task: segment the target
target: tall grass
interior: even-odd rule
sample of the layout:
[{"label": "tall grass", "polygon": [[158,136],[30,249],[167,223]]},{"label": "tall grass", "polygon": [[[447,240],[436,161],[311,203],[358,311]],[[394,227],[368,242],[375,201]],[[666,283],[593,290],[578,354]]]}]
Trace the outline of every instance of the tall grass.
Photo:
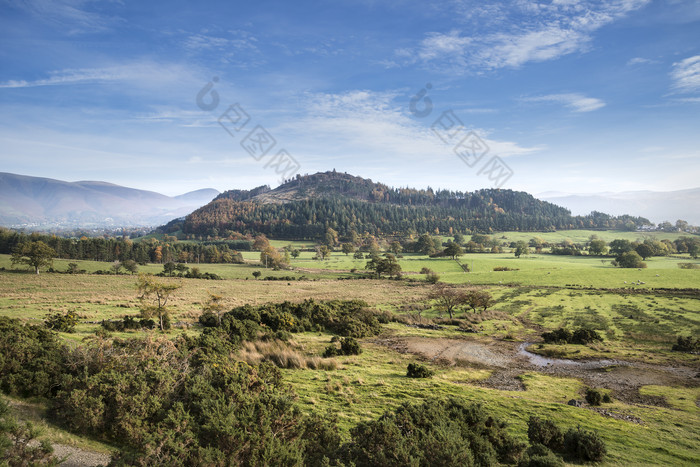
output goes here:
[{"label": "tall grass", "polygon": [[272,341],[244,342],[238,356],[248,364],[258,364],[265,361],[270,362],[280,368],[291,369],[336,370],[339,366],[337,360],[330,358],[321,358],[317,356],[307,356],[298,350],[293,342],[288,343],[280,340]]}]

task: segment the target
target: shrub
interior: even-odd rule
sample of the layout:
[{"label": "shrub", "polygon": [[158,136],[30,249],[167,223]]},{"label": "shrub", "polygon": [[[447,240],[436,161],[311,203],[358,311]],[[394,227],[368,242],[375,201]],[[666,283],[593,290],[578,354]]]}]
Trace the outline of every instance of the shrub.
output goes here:
[{"label": "shrub", "polygon": [[524,455],[518,463],[518,467],[562,467],[565,465],[562,459],[548,448],[540,444],[537,444],[530,446]]},{"label": "shrub", "polygon": [[541,335],[545,343],[560,344],[565,344],[569,343],[578,344],[587,344],[596,341],[601,341],[602,337],[594,330],[588,329],[579,329],[572,332],[565,328],[561,328],[550,332],[546,332]]},{"label": "shrub", "polygon": [[600,406],[603,399],[603,395],[600,390],[592,388],[587,388],[585,398],[588,403],[593,406]]},{"label": "shrub", "polygon": [[8,404],[0,398],[0,465],[7,466],[36,466],[41,465],[54,466],[59,465],[59,460],[52,456],[53,449],[50,443],[45,440],[37,442],[36,438],[39,433],[30,423],[20,423],[10,414]]},{"label": "shrub", "polygon": [[429,283],[434,284],[438,283],[440,279],[440,275],[436,273],[432,272],[426,275],[426,281]]},{"label": "shrub", "polygon": [[60,332],[72,333],[78,321],[77,315],[74,311],[70,311],[63,314],[59,313],[48,314],[44,322],[46,327],[52,330]]},{"label": "shrub", "polygon": [[528,421],[528,436],[529,442],[533,445],[542,445],[549,449],[556,451],[561,450],[563,443],[563,435],[557,426],[550,420],[544,420],[534,416],[531,416]]},{"label": "shrub", "polygon": [[362,350],[358,341],[352,337],[348,337],[341,340],[341,352],[345,355],[357,355],[361,354]]},{"label": "shrub", "polygon": [[409,363],[407,369],[407,377],[412,378],[429,378],[433,376],[434,372],[426,367],[425,365],[417,364],[413,363]]},{"label": "shrub", "polygon": [[596,341],[602,341],[602,337],[594,330],[590,329],[577,329],[573,334],[571,339],[571,343],[578,344],[587,344]]},{"label": "shrub", "polygon": [[122,332],[126,330],[154,329],[156,322],[151,319],[137,319],[131,316],[125,316],[120,320],[102,320],[101,325],[106,331],[115,332]]},{"label": "shrub", "polygon": [[607,451],[604,443],[597,433],[576,428],[578,429],[569,429],[564,436],[564,452],[573,459],[581,461],[598,462],[602,461],[605,456]]},{"label": "shrub", "polygon": [[550,332],[546,332],[542,334],[542,338],[544,339],[545,343],[552,343],[556,344],[565,343],[569,343],[573,337],[572,332],[564,328],[560,328]]},{"label": "shrub", "polygon": [[323,357],[327,358],[336,356],[345,355],[357,355],[363,352],[358,341],[352,337],[348,337],[339,339],[340,343],[340,349],[333,343],[338,341],[338,339],[331,341],[332,345],[328,346],[323,353]]},{"label": "shrub", "polygon": [[682,337],[684,336],[677,336],[677,343],[673,345],[672,350],[675,351],[687,352],[692,353],[696,353],[700,352],[700,338],[694,338],[691,336]]},{"label": "shrub", "polygon": [[685,263],[677,263],[680,269],[700,269],[700,264],[699,264],[687,262]]},{"label": "shrub", "polygon": [[442,466],[497,465],[501,463],[514,463],[521,454],[524,447],[506,433],[505,424],[493,418],[480,405],[471,405],[459,400],[451,399],[446,401],[430,400],[421,405],[404,404],[396,409],[385,413],[377,420],[362,423],[351,429],[351,440],[343,457],[344,464],[370,466],[431,465]]},{"label": "shrub", "polygon": [[11,395],[19,395],[25,397],[37,396],[46,397],[58,389],[67,350],[55,333],[42,326],[24,325],[18,320],[0,316],[0,390]]}]

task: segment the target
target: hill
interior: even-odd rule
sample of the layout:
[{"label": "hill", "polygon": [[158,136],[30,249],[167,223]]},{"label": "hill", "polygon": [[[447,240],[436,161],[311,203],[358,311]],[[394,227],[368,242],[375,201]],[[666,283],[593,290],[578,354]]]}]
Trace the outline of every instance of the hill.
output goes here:
[{"label": "hill", "polygon": [[68,182],[59,180],[6,173],[0,173],[0,225],[13,227],[52,226],[72,227],[139,226],[157,225],[176,217],[182,216],[210,201],[217,195],[218,191],[211,189],[200,190],[175,197],[171,197],[150,191],[134,189],[99,181],[90,181]]},{"label": "hill", "polygon": [[614,193],[571,194],[565,193],[542,193],[536,197],[563,206],[571,210],[573,214],[584,214],[596,209],[615,215],[633,212],[638,215],[648,218],[656,224],[666,221],[673,223],[680,218],[694,225],[700,225],[700,214],[695,207],[700,206],[700,188],[667,192],[641,191],[633,191]]},{"label": "hill", "polygon": [[541,231],[580,228],[634,228],[649,222],[645,219],[624,216],[616,218],[599,213],[575,217],[566,209],[538,199],[527,193],[500,189],[485,189],[472,192],[407,188],[395,188],[367,179],[333,171],[296,177],[274,189],[264,186],[249,190],[233,190],[224,192],[211,202],[187,216],[184,221],[174,221],[164,227],[164,231],[173,232],[181,229],[187,234],[206,236],[227,236],[235,232],[246,234],[263,233],[274,238],[320,238],[329,226],[343,235],[350,235],[352,231],[377,235],[402,235],[412,233],[484,232],[513,230],[528,231]]}]

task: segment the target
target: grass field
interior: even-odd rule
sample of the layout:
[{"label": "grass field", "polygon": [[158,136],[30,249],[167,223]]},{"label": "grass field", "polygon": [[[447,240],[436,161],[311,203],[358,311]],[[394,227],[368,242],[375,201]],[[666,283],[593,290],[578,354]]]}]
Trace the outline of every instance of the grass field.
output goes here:
[{"label": "grass field", "polygon": [[[609,448],[605,465],[700,465],[700,379],[643,384],[638,390],[642,402],[614,400],[597,411],[565,405],[570,398],[583,399],[586,373],[564,376],[529,370],[520,372],[521,391],[495,389],[484,384],[499,368],[454,361],[430,360],[410,352],[400,352],[385,344],[386,339],[426,339],[432,343],[447,339],[503,348],[523,342],[539,342],[542,330],[585,327],[596,329],[605,341],[586,345],[532,345],[532,352],[577,359],[615,359],[657,372],[662,368],[687,368],[700,370],[700,356],[670,350],[678,335],[700,335],[700,270],[681,270],[676,263],[694,261],[675,258],[651,258],[644,270],[612,268],[607,258],[530,255],[516,260],[511,253],[464,255],[459,261],[474,268],[465,274],[454,260],[406,254],[400,261],[406,280],[338,280],[358,277],[367,262],[336,252],[326,261],[314,260],[312,252],[303,252],[288,271],[274,271],[260,268],[258,252],[245,252],[246,265],[218,264],[190,265],[223,277],[221,281],[178,278],[162,279],[182,285],[172,300],[172,314],[177,325],[169,334],[200,332],[196,322],[209,292],[223,295],[226,307],[308,299],[364,299],[375,309],[389,311],[410,322],[433,322],[442,315],[426,297],[432,288],[417,271],[426,266],[441,275],[441,281],[459,285],[485,287],[496,301],[487,313],[456,312],[457,323],[444,324],[438,331],[409,327],[399,321],[385,325],[382,337],[362,339],[363,354],[337,358],[340,365],[337,370],[283,369],[284,377],[298,395],[298,405],[307,412],[336,413],[344,435],[355,422],[375,418],[388,409],[407,401],[419,402],[428,397],[452,396],[480,403],[509,423],[509,432],[526,441],[526,421],[530,415],[549,417],[565,428],[577,426],[598,431]],[[75,345],[99,329],[101,320],[139,314],[134,275],[63,274],[10,271],[9,256],[0,254],[0,314],[40,324],[48,312],[76,311],[81,319],[75,333],[61,335]],[[67,433],[45,421],[42,402],[14,400],[14,410],[24,419],[38,421],[48,439],[102,452],[111,448]],[[292,337],[299,350],[307,356],[319,356],[332,337],[324,333],[302,333]],[[406,379],[406,364],[421,360],[437,372],[433,379]],[[72,261],[90,273],[109,269],[110,263],[56,260],[53,269],[63,272]],[[563,231],[572,241],[585,241],[592,232],[603,238],[626,238],[619,232]],[[294,276],[305,280],[279,281],[253,280],[252,272],[258,270],[265,276]],[[151,264],[139,267],[141,272],[158,273],[163,265]],[[508,233],[509,240],[530,239],[534,234]],[[472,326],[478,333],[469,335],[459,331],[457,324]],[[499,265],[519,270],[504,272],[492,271]],[[141,332],[128,332],[114,336],[138,336]],[[311,243],[295,242],[297,248],[309,247]],[[538,234],[546,239],[560,233]],[[278,248],[291,242],[274,242]]]}]

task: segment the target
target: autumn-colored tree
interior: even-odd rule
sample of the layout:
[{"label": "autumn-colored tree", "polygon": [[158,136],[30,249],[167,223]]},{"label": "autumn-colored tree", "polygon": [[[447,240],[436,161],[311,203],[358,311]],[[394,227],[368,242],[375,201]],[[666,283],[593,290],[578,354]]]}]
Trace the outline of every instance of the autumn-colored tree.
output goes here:
[{"label": "autumn-colored tree", "polygon": [[277,249],[268,244],[268,246],[262,251],[260,255],[260,261],[265,267],[272,268],[277,268],[281,267],[286,266],[284,259],[281,255]]},{"label": "autumn-colored tree", "polygon": [[252,247],[255,250],[259,251],[263,251],[269,247],[270,247],[270,245],[269,241],[265,235],[262,234],[255,237]]},{"label": "autumn-colored tree", "polygon": [[162,250],[162,246],[158,246],[157,245],[153,251],[153,258],[154,262],[159,263],[161,262],[163,257]]}]

